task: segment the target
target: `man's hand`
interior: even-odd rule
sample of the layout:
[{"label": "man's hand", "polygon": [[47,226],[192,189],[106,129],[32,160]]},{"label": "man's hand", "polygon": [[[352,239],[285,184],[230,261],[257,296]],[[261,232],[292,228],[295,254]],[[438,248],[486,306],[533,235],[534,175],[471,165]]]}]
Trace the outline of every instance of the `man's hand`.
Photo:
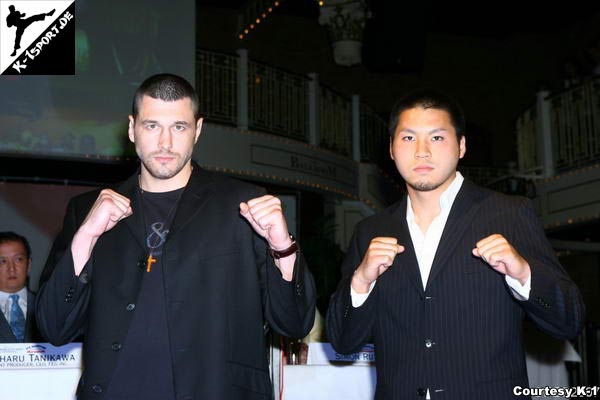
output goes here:
[{"label": "man's hand", "polygon": [[240,203],[240,214],[250,223],[252,227],[258,234],[266,239],[270,247],[276,250],[283,250],[289,247],[292,243],[289,234],[288,227],[282,212],[281,201],[276,197],[270,195],[266,195]]},{"label": "man's hand", "polygon": [[[288,227],[282,211],[281,202],[278,198],[270,195],[266,195],[261,197],[256,198],[240,203],[240,213],[250,224],[255,231],[261,236],[267,240],[269,246],[275,250],[284,250],[288,248],[292,245],[292,241],[289,235]],[[292,280],[294,264],[296,259],[295,254],[289,256],[275,261],[275,265],[280,269],[283,279],[290,281]]]},{"label": "man's hand", "polygon": [[96,239],[106,232],[113,228],[119,221],[131,215],[132,211],[129,199],[110,189],[103,189],[100,193],[81,226],[78,231]]},{"label": "man's hand", "polygon": [[74,236],[71,246],[74,264],[75,274],[78,275],[88,261],[95,244],[100,236],[111,229],[120,221],[133,213],[131,207],[129,199],[110,189],[105,189],[100,192],[98,197],[88,213],[84,221]]},{"label": "man's hand", "polygon": [[520,281],[521,284],[525,284],[531,273],[529,264],[503,236],[499,234],[493,234],[477,242],[476,246],[472,251],[473,255],[482,259],[497,271]]},{"label": "man's hand", "polygon": [[354,273],[351,284],[353,289],[358,293],[367,293],[372,283],[392,265],[396,255],[404,251],[404,247],[398,244],[396,238],[388,237],[375,237],[370,243],[361,263]]}]

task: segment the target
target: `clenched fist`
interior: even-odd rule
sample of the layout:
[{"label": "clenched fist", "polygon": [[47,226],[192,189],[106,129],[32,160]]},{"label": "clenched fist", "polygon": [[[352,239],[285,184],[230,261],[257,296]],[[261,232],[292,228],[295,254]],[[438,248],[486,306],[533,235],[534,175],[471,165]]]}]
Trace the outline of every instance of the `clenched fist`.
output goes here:
[{"label": "clenched fist", "polygon": [[283,215],[281,203],[280,199],[271,195],[266,195],[261,197],[256,198],[240,203],[240,214],[249,222],[252,227],[258,234],[266,239],[270,247],[276,250],[283,250],[289,247],[292,243],[289,234],[287,224]]},{"label": "clenched fist", "polygon": [[110,189],[103,189],[100,193],[87,215],[79,230],[92,237],[97,238],[114,227],[119,221],[129,216],[133,213],[130,203],[130,199]]},{"label": "clenched fist", "polygon": [[89,259],[96,242],[101,235],[114,227],[118,222],[132,214],[133,212],[128,198],[110,189],[104,189],[100,193],[87,215],[85,219],[73,238],[71,245],[75,274],[78,276]]},{"label": "clenched fist", "polygon": [[518,280],[524,285],[531,273],[529,264],[503,236],[499,234],[493,234],[477,242],[476,246],[472,251],[473,255],[481,258],[488,264],[497,271]]},{"label": "clenched fist", "polygon": [[[280,199],[271,195],[266,195],[240,203],[240,213],[250,224],[255,231],[261,236],[267,240],[268,244],[272,249],[281,251],[290,247],[292,243],[286,221],[283,213]],[[296,258],[295,253],[287,257],[275,260],[275,264],[281,272],[284,280],[291,281],[293,277],[293,271]]]},{"label": "clenched fist", "polygon": [[358,293],[367,293],[372,283],[392,265],[396,255],[404,251],[404,247],[398,244],[396,238],[388,237],[375,237],[370,243],[361,263],[354,273],[351,284],[354,290]]}]

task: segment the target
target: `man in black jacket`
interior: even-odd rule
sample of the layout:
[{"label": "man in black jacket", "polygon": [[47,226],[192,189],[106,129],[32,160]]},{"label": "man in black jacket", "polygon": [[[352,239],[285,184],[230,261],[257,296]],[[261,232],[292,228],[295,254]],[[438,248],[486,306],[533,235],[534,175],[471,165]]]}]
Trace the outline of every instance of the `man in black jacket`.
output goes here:
[{"label": "man in black jacket", "polygon": [[354,352],[370,338],[375,342],[377,373],[376,399],[435,399],[487,400],[516,398],[515,386],[527,387],[527,376],[521,335],[523,318],[527,315],[540,329],[558,338],[573,338],[580,332],[584,316],[584,307],[579,291],[558,262],[528,199],[507,196],[479,187],[464,179],[456,169],[458,161],[465,155],[464,118],[458,105],[439,93],[425,90],[412,93],[398,102],[391,115],[390,130],[390,154],[406,184],[408,194],[396,204],[358,224],[342,267],[343,278],[331,301],[328,313],[328,337],[340,353]]},{"label": "man in black jacket", "polygon": [[81,399],[271,399],[271,394],[263,326],[264,319],[277,331],[287,336],[302,337],[310,330],[314,317],[315,290],[313,282],[296,244],[289,235],[279,199],[265,194],[261,188],[204,171],[191,160],[192,150],[200,134],[202,120],[199,116],[197,95],[189,83],[178,76],[163,74],[148,78],[136,92],[129,122],[129,136],[141,161],[140,171],[119,186],[78,196],[69,203],[62,232],[56,239],[43,274],[47,279],[39,291],[37,315],[42,333],[54,344],[62,344],[84,334],[84,370],[79,389]]}]

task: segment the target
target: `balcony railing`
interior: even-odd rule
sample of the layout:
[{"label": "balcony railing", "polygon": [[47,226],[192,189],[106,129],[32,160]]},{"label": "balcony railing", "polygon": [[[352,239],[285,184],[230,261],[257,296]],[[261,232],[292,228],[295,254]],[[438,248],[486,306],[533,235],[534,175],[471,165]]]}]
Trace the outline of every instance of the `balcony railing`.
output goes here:
[{"label": "balcony railing", "polygon": [[341,95],[326,87],[321,86],[319,103],[320,107],[320,146],[350,157],[352,154],[352,140],[351,136],[352,128],[352,118],[351,101]]},{"label": "balcony railing", "polygon": [[248,64],[248,102],[249,124],[250,128],[265,131],[299,140],[305,140],[308,133],[308,111],[307,92],[308,78],[293,74],[270,66],[251,61]]},{"label": "balcony railing", "polygon": [[360,120],[360,135],[361,143],[360,147],[362,160],[376,163],[389,158],[389,135],[387,122],[369,107],[361,103]]},{"label": "balcony railing", "polygon": [[516,129],[517,133],[519,160],[519,170],[523,173],[541,172],[545,176],[551,176],[556,172],[560,172],[600,161],[600,76],[587,81],[576,87],[554,95],[544,92],[538,93],[537,103],[518,118]]},{"label": "balcony railing", "polygon": [[525,111],[520,117],[517,122],[517,138],[518,160],[519,171],[527,171],[538,168],[540,165],[537,149],[536,132],[536,111],[534,107]]},{"label": "balcony railing", "polygon": [[[197,83],[201,110],[208,121],[235,125],[242,129],[258,130],[304,142],[327,149],[359,161],[377,162],[381,154],[386,156],[388,139],[386,124],[376,113],[364,105],[353,107],[356,100],[340,94],[320,83],[316,74],[300,75],[248,59],[247,50],[241,50],[234,55],[199,49],[197,53]],[[358,141],[353,132],[359,133]]]},{"label": "balcony railing", "polygon": [[198,72],[196,79],[196,84],[200,102],[200,109],[206,118],[218,122],[232,124],[236,124],[237,120],[237,71],[238,57],[231,55],[220,53],[204,51],[199,51],[197,55],[196,63]]},{"label": "balcony railing", "polygon": [[555,139],[555,159],[557,169],[563,169],[588,163],[600,158],[600,79],[595,79],[573,89],[550,98],[551,110],[551,130]]}]

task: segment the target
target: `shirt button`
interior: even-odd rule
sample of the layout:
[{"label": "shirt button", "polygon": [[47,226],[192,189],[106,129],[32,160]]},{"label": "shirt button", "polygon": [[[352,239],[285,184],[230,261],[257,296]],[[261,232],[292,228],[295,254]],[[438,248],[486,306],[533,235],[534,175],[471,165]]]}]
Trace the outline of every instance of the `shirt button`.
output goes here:
[{"label": "shirt button", "polygon": [[113,343],[111,347],[113,351],[117,351],[121,350],[122,346],[120,343],[116,342],[114,343]]},{"label": "shirt button", "polygon": [[432,347],[434,343],[433,340],[430,339],[426,339],[425,341],[425,345],[427,348],[431,348]]},{"label": "shirt button", "polygon": [[92,389],[93,392],[98,393],[102,393],[103,389],[100,385],[96,384],[97,385],[93,385],[91,389]]},{"label": "shirt button", "polygon": [[127,303],[126,310],[129,311],[133,311],[135,308],[136,307],[134,303],[129,303],[128,305]]}]

